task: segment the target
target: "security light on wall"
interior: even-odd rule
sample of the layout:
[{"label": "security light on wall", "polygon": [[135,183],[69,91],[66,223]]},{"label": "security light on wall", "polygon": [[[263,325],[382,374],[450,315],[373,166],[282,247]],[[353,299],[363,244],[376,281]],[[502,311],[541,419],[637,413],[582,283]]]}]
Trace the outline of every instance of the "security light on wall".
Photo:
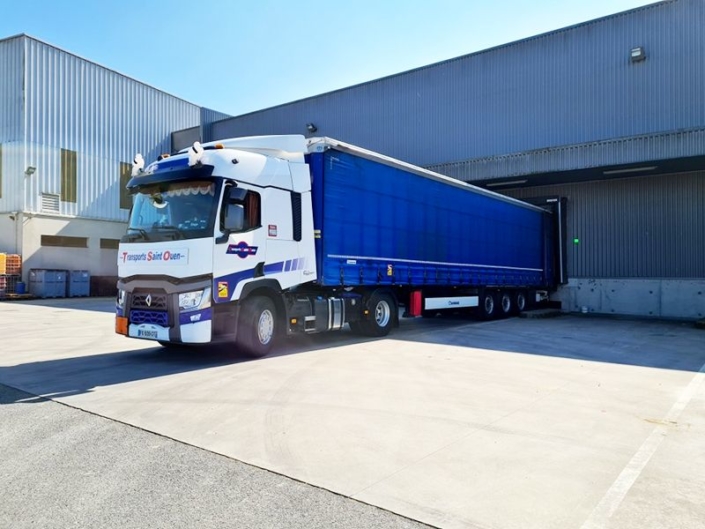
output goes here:
[{"label": "security light on wall", "polygon": [[645,51],[643,47],[639,46],[640,47],[635,47],[630,50],[630,58],[631,62],[638,62],[642,61],[646,59]]},{"label": "security light on wall", "polygon": [[30,176],[32,176],[36,171],[36,167],[32,166],[28,166],[26,169],[24,174],[29,177]]},{"label": "security light on wall", "polygon": [[317,131],[317,127],[312,123],[307,123],[306,126],[307,131],[310,133],[314,133]]}]

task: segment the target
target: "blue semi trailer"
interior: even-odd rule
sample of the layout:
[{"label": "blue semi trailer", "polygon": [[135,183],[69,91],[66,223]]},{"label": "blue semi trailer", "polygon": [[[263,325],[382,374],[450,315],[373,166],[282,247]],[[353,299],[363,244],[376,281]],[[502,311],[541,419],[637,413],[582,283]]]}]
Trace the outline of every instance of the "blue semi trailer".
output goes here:
[{"label": "blue semi trailer", "polygon": [[397,324],[400,304],[408,316],[431,316],[440,311],[475,310],[488,319],[520,312],[555,286],[556,246],[553,215],[542,208],[481,189],[383,155],[328,138],[273,136],[234,139],[192,147],[173,156],[165,155],[146,168],[138,155],[128,187],[134,197],[129,226],[120,246],[116,331],[132,337],[156,340],[165,345],[230,341],[256,357],[267,353],[280,335],[341,330],[347,323],[354,332],[383,337]]}]

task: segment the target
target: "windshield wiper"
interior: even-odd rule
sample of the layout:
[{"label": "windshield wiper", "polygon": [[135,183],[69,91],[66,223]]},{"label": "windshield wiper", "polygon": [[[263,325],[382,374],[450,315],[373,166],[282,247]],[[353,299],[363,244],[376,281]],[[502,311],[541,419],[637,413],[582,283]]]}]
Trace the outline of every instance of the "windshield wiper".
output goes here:
[{"label": "windshield wiper", "polygon": [[128,227],[128,231],[138,232],[145,240],[150,240],[146,231],[142,228]]},{"label": "windshield wiper", "polygon": [[156,225],[152,228],[157,231],[161,231],[165,230],[172,231],[179,235],[181,239],[186,239],[186,233],[180,228],[176,226],[172,225]]}]

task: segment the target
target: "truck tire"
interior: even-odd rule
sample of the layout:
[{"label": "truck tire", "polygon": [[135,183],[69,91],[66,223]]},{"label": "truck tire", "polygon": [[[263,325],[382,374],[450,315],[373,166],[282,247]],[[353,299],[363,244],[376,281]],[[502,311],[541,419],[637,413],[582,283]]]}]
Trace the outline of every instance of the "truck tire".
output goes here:
[{"label": "truck tire", "polygon": [[503,291],[499,293],[499,308],[501,316],[504,317],[511,315],[513,308],[512,296],[507,291]]},{"label": "truck tire", "polygon": [[276,309],[272,300],[264,296],[256,296],[245,300],[242,307],[238,327],[238,334],[236,340],[238,348],[249,356],[256,358],[260,358],[267,355],[271,350],[277,337],[278,325]]},{"label": "truck tire", "polygon": [[368,320],[359,321],[361,333],[368,336],[377,337],[387,336],[394,324],[395,318],[394,311],[398,308],[394,299],[390,294],[382,292],[375,292],[369,300],[368,305],[370,312]]},{"label": "truck tire", "polygon": [[497,301],[496,297],[494,293],[489,291],[485,291],[482,295],[480,301],[480,306],[479,308],[482,319],[486,320],[490,320],[495,318],[498,312]]},{"label": "truck tire", "polygon": [[517,313],[520,313],[526,310],[527,306],[527,299],[525,291],[518,291],[515,296],[515,301],[514,306]]}]

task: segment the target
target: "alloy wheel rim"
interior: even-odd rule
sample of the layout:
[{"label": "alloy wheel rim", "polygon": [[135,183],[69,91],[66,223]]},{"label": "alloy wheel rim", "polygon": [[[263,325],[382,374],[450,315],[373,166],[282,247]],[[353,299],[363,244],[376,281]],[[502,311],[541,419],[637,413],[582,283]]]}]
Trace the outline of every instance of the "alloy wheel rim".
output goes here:
[{"label": "alloy wheel rim", "polygon": [[485,312],[488,314],[492,313],[494,309],[494,301],[492,297],[490,296],[486,296],[485,299],[484,304]]},{"label": "alloy wheel rim", "polygon": [[267,345],[272,339],[274,331],[274,318],[272,312],[269,310],[264,310],[260,315],[258,322],[257,331],[259,342],[263,345]]},{"label": "alloy wheel rim", "polygon": [[386,301],[382,300],[376,305],[375,312],[375,321],[379,327],[384,327],[388,324],[391,317],[391,310],[389,305]]}]

